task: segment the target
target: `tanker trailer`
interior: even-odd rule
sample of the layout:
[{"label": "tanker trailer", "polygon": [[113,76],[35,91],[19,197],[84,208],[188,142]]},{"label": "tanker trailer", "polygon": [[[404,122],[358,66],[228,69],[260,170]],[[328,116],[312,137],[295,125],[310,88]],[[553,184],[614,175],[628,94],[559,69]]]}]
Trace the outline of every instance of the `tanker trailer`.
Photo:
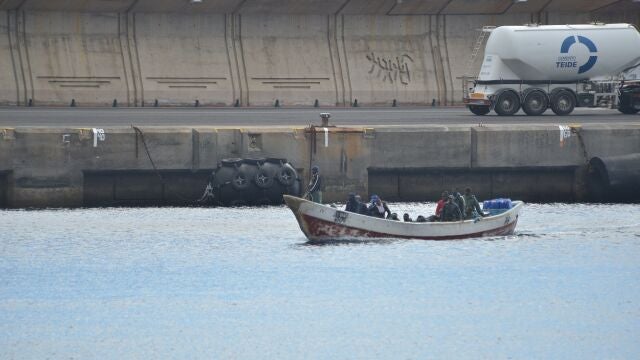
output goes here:
[{"label": "tanker trailer", "polygon": [[463,101],[475,115],[487,115],[493,108],[498,115],[514,115],[521,107],[527,115],[541,115],[550,107],[556,115],[569,115],[575,107],[595,105],[593,95],[584,90],[592,79],[617,76],[622,72],[640,64],[640,33],[630,24],[590,24],[588,25],[547,25],[503,26],[494,29],[490,35],[485,48],[485,55],[478,78]]}]

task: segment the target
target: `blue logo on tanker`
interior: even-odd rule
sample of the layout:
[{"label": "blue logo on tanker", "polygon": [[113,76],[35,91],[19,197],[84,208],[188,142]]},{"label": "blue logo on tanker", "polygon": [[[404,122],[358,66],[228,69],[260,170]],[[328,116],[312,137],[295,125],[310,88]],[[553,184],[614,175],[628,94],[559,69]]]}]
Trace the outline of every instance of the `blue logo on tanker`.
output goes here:
[{"label": "blue logo on tanker", "polygon": [[[564,55],[558,57],[556,64],[557,68],[578,69],[578,74],[584,73],[590,70],[595,64],[597,60],[597,55],[591,55],[585,64],[578,65],[576,56]],[[593,42],[589,38],[582,36],[577,36],[577,41],[576,40],[576,36],[568,36],[563,42],[561,46],[561,54],[568,54],[571,47],[577,42],[587,47],[591,54],[597,54],[597,48]]]}]

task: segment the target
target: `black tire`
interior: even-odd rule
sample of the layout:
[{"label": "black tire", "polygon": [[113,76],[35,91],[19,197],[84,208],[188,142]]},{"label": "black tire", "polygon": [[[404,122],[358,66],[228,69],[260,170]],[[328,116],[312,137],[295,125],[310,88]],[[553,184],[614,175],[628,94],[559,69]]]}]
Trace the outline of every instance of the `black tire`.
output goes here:
[{"label": "black tire", "polygon": [[576,100],[574,94],[567,90],[561,90],[553,95],[551,103],[551,108],[554,113],[559,116],[563,116],[568,115],[574,110],[576,104]]},{"label": "black tire", "polygon": [[469,109],[473,114],[481,116],[486,115],[490,112],[490,108],[489,106],[475,105],[469,105],[468,107]]},{"label": "black tire", "polygon": [[260,167],[262,168],[259,168],[254,178],[254,180],[257,186],[262,189],[266,189],[271,187],[273,185],[274,181],[274,177],[267,169]]},{"label": "black tire", "polygon": [[519,111],[520,107],[520,99],[518,95],[515,91],[509,90],[501,92],[497,99],[495,103],[494,109],[497,114],[501,116],[509,116],[513,115]]},{"label": "black tire", "polygon": [[243,163],[259,166],[265,162],[267,160],[264,158],[248,158],[243,160]]},{"label": "black tire", "polygon": [[230,158],[226,159],[222,159],[219,166],[236,167],[241,165],[243,161],[243,159],[239,158]]},{"label": "black tire", "polygon": [[522,108],[525,113],[530,116],[538,116],[543,114],[547,110],[549,103],[548,96],[541,90],[532,90],[525,96]]},{"label": "black tire", "polygon": [[278,180],[282,185],[286,186],[290,186],[294,184],[296,180],[297,176],[297,172],[296,171],[291,165],[287,163],[282,166],[278,173]]},{"label": "black tire", "polygon": [[232,180],[231,178],[231,184],[234,189],[239,190],[243,190],[247,189],[250,185],[250,180],[246,173],[243,171],[239,170],[234,173]]}]

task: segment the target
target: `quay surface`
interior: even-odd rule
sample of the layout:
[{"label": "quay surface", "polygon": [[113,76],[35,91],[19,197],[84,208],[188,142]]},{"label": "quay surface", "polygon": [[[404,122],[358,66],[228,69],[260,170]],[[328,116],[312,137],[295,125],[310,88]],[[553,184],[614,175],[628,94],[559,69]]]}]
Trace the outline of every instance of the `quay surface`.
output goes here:
[{"label": "quay surface", "polygon": [[[10,121],[12,111],[0,110],[0,206],[9,208],[129,205],[185,205],[201,196],[210,173],[223,158],[286,157],[298,170],[305,182],[312,164],[320,165],[325,181],[325,201],[342,201],[350,191],[366,195],[376,193],[389,200],[406,201],[434,200],[443,189],[461,190],[470,185],[481,198],[508,196],[529,201],[588,201],[585,165],[592,157],[607,157],[640,153],[640,118],[636,116],[621,116],[610,111],[597,109],[566,117],[545,116],[534,119],[523,116],[505,118],[494,116],[482,117],[468,116],[459,109],[425,110],[327,109],[335,115],[326,131],[322,127],[310,128],[309,122],[319,123],[318,109],[296,109],[272,111],[185,110],[125,111],[85,111],[45,127],[46,116],[67,116],[67,110],[17,112],[22,119]],[[184,121],[179,120],[186,113],[197,114],[200,120],[186,117]],[[95,128],[104,130],[104,141],[94,132]],[[131,124],[140,127],[143,135],[137,135]],[[278,121],[278,114],[284,114],[283,121]],[[415,117],[402,120],[407,113]],[[131,118],[119,115],[137,114]],[[244,113],[244,121],[238,119]]]}]

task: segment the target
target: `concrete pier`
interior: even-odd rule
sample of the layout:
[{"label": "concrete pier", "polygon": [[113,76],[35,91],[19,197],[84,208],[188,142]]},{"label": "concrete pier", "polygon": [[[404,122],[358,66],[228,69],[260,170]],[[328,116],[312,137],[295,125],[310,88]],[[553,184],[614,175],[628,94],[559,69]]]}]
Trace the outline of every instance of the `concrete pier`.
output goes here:
[{"label": "concrete pier", "polygon": [[549,125],[432,125],[405,127],[335,127],[311,129],[307,127],[277,128],[216,128],[212,127],[180,128],[143,127],[141,136],[130,127],[105,128],[104,142],[96,138],[92,129],[0,128],[0,204],[5,207],[63,207],[162,204],[187,204],[201,196],[209,174],[223,158],[285,157],[306,177],[312,164],[319,165],[325,178],[325,201],[342,201],[350,191],[366,195],[376,193],[389,200],[419,201],[436,199],[441,190],[461,190],[470,185],[481,198],[508,196],[529,201],[580,201],[586,199],[583,166],[592,156],[607,157],[640,152],[640,124],[592,124],[575,127],[562,141],[560,127]]}]

